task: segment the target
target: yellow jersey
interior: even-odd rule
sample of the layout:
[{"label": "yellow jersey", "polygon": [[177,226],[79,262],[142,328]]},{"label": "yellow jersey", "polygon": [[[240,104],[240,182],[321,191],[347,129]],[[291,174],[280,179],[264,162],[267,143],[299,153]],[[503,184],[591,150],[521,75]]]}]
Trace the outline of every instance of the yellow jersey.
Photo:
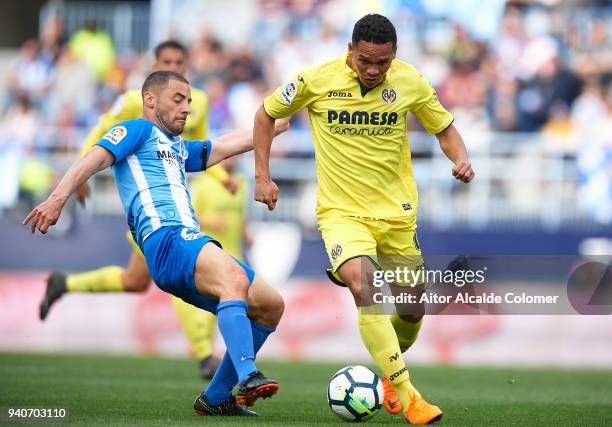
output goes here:
[{"label": "yellow jersey", "polygon": [[[119,122],[143,117],[143,108],[141,92],[137,90],[128,90],[118,97],[111,109],[101,116],[97,124],[89,133],[85,141],[80,154],[83,155],[101,139],[107,131]],[[192,112],[187,118],[184,130],[181,135],[184,139],[191,140],[206,140],[208,132],[208,100],[207,96],[203,91],[196,88],[191,88],[191,94],[192,98],[191,107]],[[221,181],[225,181],[229,176],[221,166],[220,168],[211,168],[211,174],[216,174]]]},{"label": "yellow jersey", "polygon": [[[239,181],[239,188],[235,194],[231,194],[224,186],[222,182],[218,177],[211,174],[200,174],[191,184],[190,189],[193,207],[198,216],[214,220],[221,219],[223,226],[221,230],[202,227],[202,231],[206,234],[212,236],[221,243],[225,251],[239,259],[244,260],[242,251],[243,233],[245,222],[245,212],[247,192],[247,185],[244,177],[237,177]],[[209,170],[212,171],[220,166],[215,166]]]},{"label": "yellow jersey", "polygon": [[336,60],[302,71],[264,100],[264,110],[273,118],[287,117],[304,108],[308,109],[317,167],[318,191],[317,212],[319,216],[330,213],[378,219],[401,218],[415,221],[418,202],[417,187],[412,173],[410,149],[407,133],[408,127],[407,112],[413,113],[429,133],[439,133],[452,123],[453,117],[440,103],[432,86],[413,66],[395,58],[380,86],[363,92],[357,74],[346,63],[346,54]]}]

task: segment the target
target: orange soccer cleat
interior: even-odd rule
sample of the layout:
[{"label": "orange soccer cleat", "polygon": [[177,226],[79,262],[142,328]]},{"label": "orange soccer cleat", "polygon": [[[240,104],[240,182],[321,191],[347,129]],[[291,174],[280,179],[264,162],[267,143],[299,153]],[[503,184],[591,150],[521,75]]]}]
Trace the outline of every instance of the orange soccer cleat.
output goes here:
[{"label": "orange soccer cleat", "polygon": [[398,414],[402,408],[401,403],[393,387],[388,378],[384,377],[382,379],[384,391],[384,396],[383,403],[385,408],[389,413],[394,414]]},{"label": "orange soccer cleat", "polygon": [[433,424],[439,422],[443,415],[441,410],[438,406],[430,404],[421,397],[411,396],[412,398],[410,403],[408,409],[404,411],[404,417],[408,423],[420,425]]}]

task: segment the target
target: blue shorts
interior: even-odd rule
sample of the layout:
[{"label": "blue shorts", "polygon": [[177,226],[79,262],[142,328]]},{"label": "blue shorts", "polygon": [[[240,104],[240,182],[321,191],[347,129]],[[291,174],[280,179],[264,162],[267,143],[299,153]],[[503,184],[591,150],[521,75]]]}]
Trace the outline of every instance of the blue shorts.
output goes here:
[{"label": "blue shorts", "polygon": [[[178,225],[177,226],[163,227],[155,231],[144,241],[142,249],[152,278],[159,288],[195,306],[216,314],[218,300],[201,295],[196,289],[194,277],[196,260],[203,246],[211,241],[221,248],[219,242],[195,229]],[[251,284],[255,274],[252,269],[234,257],[234,259],[245,271]]]}]

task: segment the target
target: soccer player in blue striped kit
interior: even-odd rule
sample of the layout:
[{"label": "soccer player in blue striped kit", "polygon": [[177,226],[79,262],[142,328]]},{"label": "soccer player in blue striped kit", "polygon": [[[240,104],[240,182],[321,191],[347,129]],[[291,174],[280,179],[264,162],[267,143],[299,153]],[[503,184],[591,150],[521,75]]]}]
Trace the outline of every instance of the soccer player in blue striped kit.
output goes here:
[{"label": "soccer player in blue striped kit", "polygon": [[[180,136],[190,111],[190,85],[180,74],[168,71],[157,71],[145,80],[142,89],[144,118],[122,122],[111,128],[91,150],[71,167],[48,199],[31,211],[23,221],[24,225],[31,221],[31,229],[45,234],[50,226],[56,223],[67,200],[77,187],[97,172],[111,165],[132,235],[144,254],[153,280],[163,290],[218,316],[218,326],[226,344],[227,350],[220,366],[206,389],[195,399],[194,408],[198,415],[252,416],[259,415],[250,409],[257,399],[270,397],[278,391],[279,383],[266,377],[255,366],[255,355],[280,320],[284,307],[282,298],[274,289],[258,278],[249,267],[225,253],[212,237],[202,234],[187,190],[185,172],[201,171],[229,157],[252,149],[252,133],[238,132],[224,135],[211,142],[183,140]],[[286,120],[276,128],[276,135],[289,127]],[[235,397],[230,393],[237,383],[239,391]]]}]

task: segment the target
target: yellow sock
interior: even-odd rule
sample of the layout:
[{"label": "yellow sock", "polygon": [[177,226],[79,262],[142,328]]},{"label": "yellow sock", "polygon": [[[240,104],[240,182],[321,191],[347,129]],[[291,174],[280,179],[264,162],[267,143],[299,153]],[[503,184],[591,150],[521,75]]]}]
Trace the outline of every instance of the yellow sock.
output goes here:
[{"label": "yellow sock", "polygon": [[121,276],[124,269],[118,266],[109,266],[95,270],[76,274],[67,275],[66,287],[68,292],[119,292],[123,291],[123,285]]},{"label": "yellow sock", "polygon": [[217,321],[216,316],[209,312],[205,311],[185,302],[178,298],[172,297],[176,313],[183,329],[190,344],[195,357],[198,361],[204,359],[212,354],[212,341],[216,327]]},{"label": "yellow sock", "polygon": [[415,323],[402,320],[396,312],[394,312],[390,319],[396,334],[400,347],[403,353],[415,342],[418,336],[419,331],[421,327],[423,319],[422,318],[417,322]]},{"label": "yellow sock", "polygon": [[403,410],[406,410],[411,400],[420,395],[411,383],[409,379],[409,374],[407,368],[401,355],[399,344],[392,324],[388,315],[382,314],[367,314],[373,312],[374,306],[366,308],[359,308],[359,325],[361,337],[364,344],[384,376],[387,377],[394,388],[402,405]]}]

